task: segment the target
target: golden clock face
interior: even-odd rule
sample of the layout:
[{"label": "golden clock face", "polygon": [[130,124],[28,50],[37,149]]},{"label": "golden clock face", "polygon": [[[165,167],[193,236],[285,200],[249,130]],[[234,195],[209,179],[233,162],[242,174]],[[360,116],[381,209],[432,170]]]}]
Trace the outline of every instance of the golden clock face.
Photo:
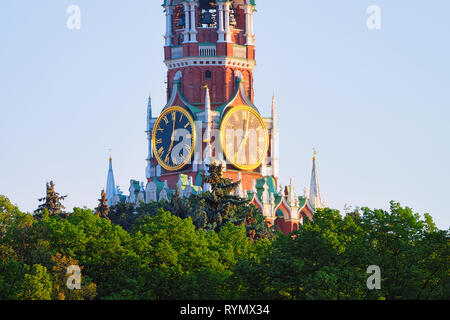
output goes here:
[{"label": "golden clock face", "polygon": [[190,162],[194,149],[196,136],[193,118],[186,110],[180,107],[174,106],[163,111],[157,121],[153,130],[152,141],[154,155],[161,166],[168,171],[175,171],[181,169]]},{"label": "golden clock face", "polygon": [[253,170],[260,166],[267,155],[269,144],[269,137],[267,129],[261,116],[254,109],[247,106],[234,107],[227,112],[222,121],[220,132],[222,148],[227,159],[230,162],[236,167],[242,170]]}]

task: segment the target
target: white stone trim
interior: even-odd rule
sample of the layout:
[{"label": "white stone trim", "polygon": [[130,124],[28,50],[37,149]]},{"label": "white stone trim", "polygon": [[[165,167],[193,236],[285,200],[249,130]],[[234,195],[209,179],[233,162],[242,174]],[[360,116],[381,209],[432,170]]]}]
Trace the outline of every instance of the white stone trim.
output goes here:
[{"label": "white stone trim", "polygon": [[218,42],[221,43],[225,42],[224,33],[225,35],[224,26],[224,18],[223,3],[219,1],[218,6],[219,13],[218,18]]},{"label": "white stone trim", "polygon": [[212,67],[217,66],[221,67],[226,66],[236,67],[253,70],[256,66],[256,60],[243,59],[226,57],[185,57],[185,58],[166,60],[165,63],[169,70],[179,68],[193,66],[208,66]]},{"label": "white stone trim", "polygon": [[166,13],[166,33],[164,37],[165,39],[165,46],[171,46],[172,44],[172,35],[173,37],[172,30],[172,18],[173,10],[169,7],[171,6],[167,6],[165,7]]},{"label": "white stone trim", "polygon": [[245,33],[246,39],[246,45],[254,45],[253,23],[253,13],[254,9],[252,5],[248,4],[247,3],[244,7],[245,11],[246,31],[246,35]]},{"label": "white stone trim", "polygon": [[224,24],[225,28],[225,42],[231,43],[232,42],[231,38],[230,23],[230,10],[231,2],[226,2],[224,3],[223,4],[224,8],[225,20]]},{"label": "white stone trim", "polygon": [[189,6],[190,8],[189,2],[183,2],[185,14],[185,26],[183,34],[184,36],[183,43],[187,43],[189,42],[189,38],[190,28],[189,29],[190,23],[190,13]]},{"label": "white stone trim", "polygon": [[194,43],[198,42],[197,41],[197,32],[198,34],[196,27],[195,8],[197,4],[196,2],[191,2],[190,5],[190,9],[191,19],[190,17],[191,23],[190,36],[191,38],[189,42]]}]

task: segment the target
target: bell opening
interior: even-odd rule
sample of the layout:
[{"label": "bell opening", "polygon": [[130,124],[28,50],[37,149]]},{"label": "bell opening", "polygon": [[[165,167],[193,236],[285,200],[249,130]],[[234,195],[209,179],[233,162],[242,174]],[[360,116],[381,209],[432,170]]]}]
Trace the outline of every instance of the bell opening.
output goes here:
[{"label": "bell opening", "polygon": [[200,0],[199,5],[199,27],[204,28],[216,28],[217,26],[217,5],[215,0]]}]

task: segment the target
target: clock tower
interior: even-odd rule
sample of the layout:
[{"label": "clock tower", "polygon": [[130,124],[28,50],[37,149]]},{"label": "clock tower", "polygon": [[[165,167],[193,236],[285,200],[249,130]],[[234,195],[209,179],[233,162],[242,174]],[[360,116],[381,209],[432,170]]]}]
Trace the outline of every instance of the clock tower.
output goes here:
[{"label": "clock tower", "polygon": [[[170,190],[176,188],[180,174],[187,176],[201,188],[205,187],[201,181],[201,173],[207,170],[207,165],[213,161],[221,163],[224,169],[224,176],[236,181],[240,178],[244,190],[251,190],[256,180],[268,175],[278,178],[277,171],[272,169],[272,163],[277,161],[276,157],[272,157],[272,147],[276,147],[276,143],[271,142],[271,131],[277,131],[271,118],[264,118],[254,104],[253,71],[256,65],[255,56],[255,37],[253,33],[253,15],[255,11],[255,0],[235,0],[231,1],[217,0],[166,0],[163,5],[166,18],[166,28],[164,53],[167,69],[167,104],[158,118],[152,118],[150,104],[148,129],[149,145],[149,153],[147,169],[147,180],[165,181]],[[187,130],[183,130],[181,123],[187,126]],[[188,136],[183,137],[182,131]]]},{"label": "clock tower", "polygon": [[182,196],[208,191],[210,187],[202,177],[212,162],[221,164],[224,177],[241,182],[236,194],[244,198],[248,198],[259,207],[270,223],[277,224],[281,230],[288,232],[293,230],[305,216],[311,218],[314,210],[307,198],[296,196],[292,182],[287,188],[279,187],[279,162],[277,117],[275,99],[272,100],[272,115],[265,118],[254,103],[253,71],[256,65],[255,54],[255,37],[253,31],[253,16],[255,12],[255,0],[165,0],[163,4],[166,20],[164,55],[167,68],[167,103],[158,117],[153,118],[151,101],[149,97],[147,123],[148,153],[146,173],[147,185],[145,189],[132,185],[129,192],[144,198],[146,202],[168,200],[178,187]]}]

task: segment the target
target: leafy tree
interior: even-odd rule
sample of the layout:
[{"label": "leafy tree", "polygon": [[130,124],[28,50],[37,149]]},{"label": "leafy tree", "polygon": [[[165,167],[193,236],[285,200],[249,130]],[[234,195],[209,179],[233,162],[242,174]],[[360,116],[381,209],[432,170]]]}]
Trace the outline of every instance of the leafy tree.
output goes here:
[{"label": "leafy tree", "polygon": [[21,212],[19,208],[11,203],[9,199],[4,196],[0,195],[0,239],[4,238],[7,234],[11,232],[11,230],[18,225],[26,224],[28,225],[33,224],[34,220],[31,215]]},{"label": "leafy tree", "polygon": [[149,267],[144,286],[146,292],[156,299],[223,299],[229,295],[226,289],[228,280],[231,275],[231,268],[237,261],[251,252],[252,244],[246,236],[245,228],[241,226],[236,226],[230,223],[224,226],[219,233],[196,228],[190,218],[182,219],[174,216],[170,213],[160,209],[154,217],[147,216],[139,219],[133,232],[134,249],[143,259],[143,264]]},{"label": "leafy tree", "polygon": [[63,214],[63,210],[66,208],[61,204],[61,201],[66,199],[67,195],[63,196],[59,196],[61,195],[55,191],[55,185],[53,181],[49,181],[51,182],[46,184],[46,197],[39,199],[38,198],[39,202],[43,202],[38,208],[35,212],[35,214],[43,214],[46,209],[50,216],[61,214]]},{"label": "leafy tree", "polygon": [[77,260],[83,268],[83,278],[93,282],[97,287],[98,298],[105,299],[110,298],[121,299],[128,298],[132,299],[137,297],[133,291],[135,279],[139,277],[140,259],[130,247],[131,238],[130,234],[117,225],[112,225],[109,220],[100,218],[88,209],[75,208],[73,213],[65,219],[57,217],[42,221],[48,237],[55,253],[59,253],[67,257]]},{"label": "leafy tree", "polygon": [[448,276],[449,272],[450,250],[449,244],[450,238],[449,231],[441,231],[436,228],[430,216],[426,214],[423,221],[418,213],[414,213],[410,207],[402,208],[399,203],[391,202],[390,213],[380,210],[372,210],[363,207],[363,214],[361,224],[366,236],[366,241],[370,246],[370,250],[366,254],[368,260],[372,264],[380,266],[382,273],[382,288],[368,295],[371,297],[380,297],[388,299],[441,299],[450,297]]},{"label": "leafy tree", "polygon": [[120,226],[127,231],[131,231],[139,215],[136,214],[136,210],[139,210],[139,208],[136,209],[134,204],[128,203],[120,203],[119,203],[111,207],[108,216],[112,223]]},{"label": "leafy tree", "polygon": [[[249,205],[230,205],[228,216],[218,229],[198,227],[202,217],[207,217],[209,195],[184,198],[175,195],[170,201],[122,207],[129,212],[124,220],[119,220],[127,229],[113,223],[114,214],[109,213],[110,220],[101,218],[91,210],[76,208],[69,216],[43,214],[38,220],[28,213],[23,213],[6,198],[0,196],[0,299],[134,299],[396,299],[449,299],[449,231],[438,230],[429,215],[422,217],[392,201],[390,211],[363,208],[343,216],[339,211],[330,209],[318,210],[312,222],[308,220],[295,232],[289,235],[264,236],[267,231],[264,218],[257,209]],[[82,289],[71,291],[66,288],[67,265],[79,265],[82,270]],[[365,272],[370,264],[381,267],[381,290],[369,290],[365,284],[369,275]]]},{"label": "leafy tree", "polygon": [[[422,220],[408,208],[402,208],[399,204],[392,202],[390,212],[362,208],[362,215],[347,215],[343,218],[338,211],[329,209],[318,210],[314,218],[314,222],[305,221],[298,231],[290,235],[279,235],[268,249],[260,256],[249,257],[237,263],[234,269],[234,283],[239,285],[240,296],[254,299],[434,299],[449,299],[448,287],[449,235],[448,231],[436,231],[429,216]],[[369,290],[366,285],[366,281],[369,276],[366,272],[369,265],[378,265],[381,269],[381,290]]]},{"label": "leafy tree", "polygon": [[42,265],[36,264],[31,267],[29,272],[25,274],[24,280],[21,285],[21,289],[17,297],[23,300],[51,300],[52,282],[51,277],[46,268]]},{"label": "leafy tree", "polygon": [[28,270],[28,266],[24,264],[13,259],[9,259],[6,261],[0,261],[0,300],[11,300],[18,299],[21,291],[21,287],[26,274]]},{"label": "leafy tree", "polygon": [[97,208],[96,209],[96,213],[98,217],[102,218],[109,219],[108,216],[110,209],[109,205],[107,204],[108,198],[107,200],[106,194],[104,190],[103,189],[101,193],[101,197],[99,200],[99,204]]}]

